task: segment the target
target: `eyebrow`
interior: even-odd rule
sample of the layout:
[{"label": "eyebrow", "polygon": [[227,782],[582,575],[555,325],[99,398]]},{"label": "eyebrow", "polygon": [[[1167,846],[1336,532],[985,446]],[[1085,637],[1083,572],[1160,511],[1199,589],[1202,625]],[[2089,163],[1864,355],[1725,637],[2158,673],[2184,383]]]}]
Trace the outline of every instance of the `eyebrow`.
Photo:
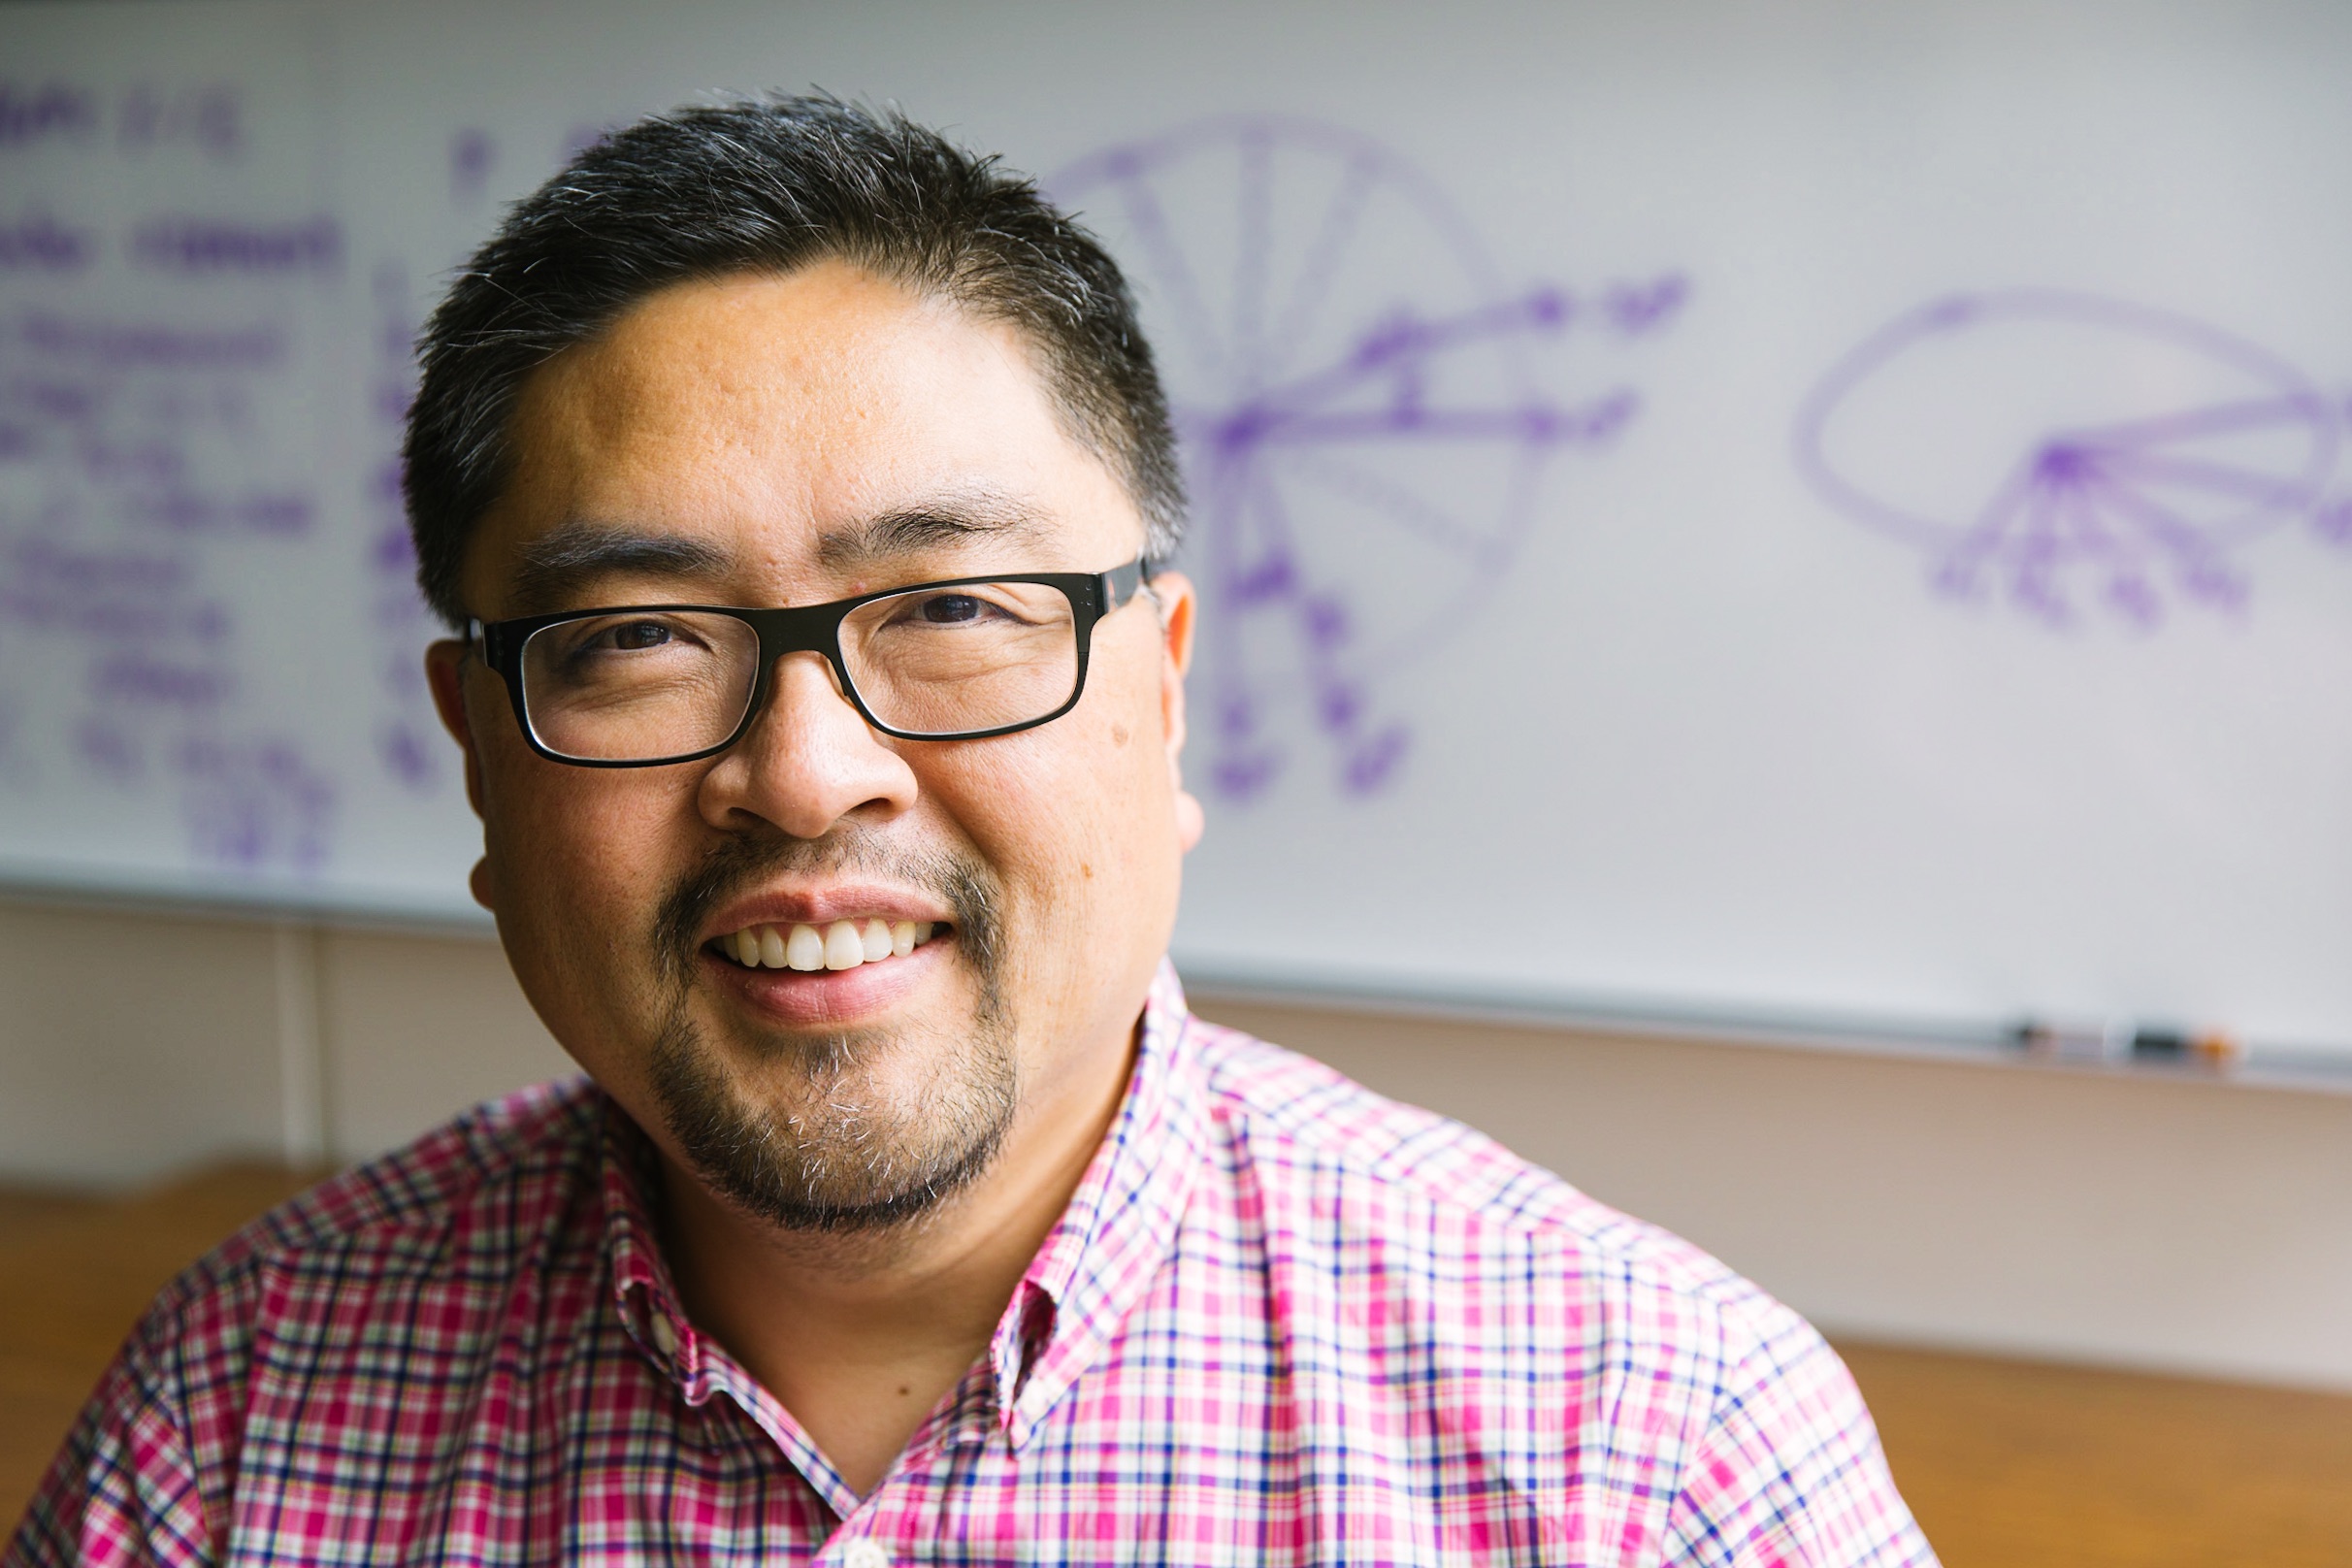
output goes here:
[{"label": "eyebrow", "polygon": [[[734,550],[703,539],[636,531],[625,526],[573,518],[522,545],[513,582],[511,614],[527,615],[572,607],[599,580],[617,575],[711,582],[729,575],[737,565]],[[1032,542],[1051,534],[1051,525],[1037,512],[994,493],[976,491],[878,514],[818,537],[817,560],[830,571],[870,569],[898,558],[984,539]]]},{"label": "eyebrow", "polygon": [[825,532],[818,540],[817,559],[828,568],[839,570],[868,567],[901,556],[987,539],[1032,544],[1053,532],[1047,521],[1032,509],[992,492],[974,491],[926,504],[884,512],[847,528]]},{"label": "eyebrow", "polygon": [[714,579],[725,575],[735,564],[733,552],[708,540],[669,535],[646,534],[616,526],[574,519],[522,545],[513,586],[515,612],[534,613],[570,604],[587,585],[613,574],[633,574],[668,578]]}]

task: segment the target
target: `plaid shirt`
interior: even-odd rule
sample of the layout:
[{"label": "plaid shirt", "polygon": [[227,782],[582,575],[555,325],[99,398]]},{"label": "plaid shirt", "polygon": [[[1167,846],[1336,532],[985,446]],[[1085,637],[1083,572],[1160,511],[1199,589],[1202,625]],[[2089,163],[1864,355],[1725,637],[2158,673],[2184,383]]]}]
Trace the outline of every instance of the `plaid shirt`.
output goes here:
[{"label": "plaid shirt", "polygon": [[1613,1212],[1456,1124],[1384,1100],[1317,1063],[1190,1017],[1165,967],[1148,1002],[1133,1080],[1110,1133],[1013,1298],[989,1348],[868,1497],[855,1494],[781,1405],[680,1311],[649,1215],[650,1158],[641,1135],[595,1088],[577,1081],[518,1094],[311,1192],[252,1225],[169,1288],[129,1341],[49,1476],[5,1562],[318,1564],[645,1562],[897,1564],[1932,1564],[1933,1558],[1891,1483],[1864,1405],[1836,1356],[1798,1317],[1684,1242]]}]

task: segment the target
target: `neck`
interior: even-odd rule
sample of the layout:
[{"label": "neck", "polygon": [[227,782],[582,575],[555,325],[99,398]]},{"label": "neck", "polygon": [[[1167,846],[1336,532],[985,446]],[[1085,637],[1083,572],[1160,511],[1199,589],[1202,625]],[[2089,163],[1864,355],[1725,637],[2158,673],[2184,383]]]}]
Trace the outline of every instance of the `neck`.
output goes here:
[{"label": "neck", "polygon": [[665,1251],[686,1309],[700,1329],[715,1338],[788,1408],[856,1491],[868,1492],[929,1415],[981,1356],[1023,1276],[1073,1195],[1119,1107],[1133,1063],[1132,1034],[1125,1048],[1093,1053],[1097,1060],[1058,1075],[1055,1093],[1028,1094],[996,1160],[968,1185],[924,1216],[878,1230],[847,1232],[791,1230],[734,1207],[665,1152]]}]

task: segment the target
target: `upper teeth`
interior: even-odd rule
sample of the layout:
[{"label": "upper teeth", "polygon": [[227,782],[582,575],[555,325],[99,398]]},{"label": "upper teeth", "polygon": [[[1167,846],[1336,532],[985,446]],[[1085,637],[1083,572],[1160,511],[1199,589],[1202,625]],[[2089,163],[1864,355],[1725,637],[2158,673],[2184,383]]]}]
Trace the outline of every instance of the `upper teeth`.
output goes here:
[{"label": "upper teeth", "polygon": [[841,970],[905,954],[932,937],[934,923],[906,921],[889,923],[877,917],[863,920],[839,919],[822,928],[809,924],[751,926],[719,939],[718,946],[743,965],[812,971],[820,969]]}]

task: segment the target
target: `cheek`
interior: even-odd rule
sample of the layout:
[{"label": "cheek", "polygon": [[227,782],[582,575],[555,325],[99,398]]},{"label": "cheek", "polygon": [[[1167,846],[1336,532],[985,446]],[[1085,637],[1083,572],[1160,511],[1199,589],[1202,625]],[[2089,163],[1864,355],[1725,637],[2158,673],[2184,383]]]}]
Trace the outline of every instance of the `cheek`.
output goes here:
[{"label": "cheek", "polygon": [[688,782],[667,776],[684,769],[649,769],[634,772],[571,768],[525,754],[501,760],[490,771],[485,827],[502,936],[526,990],[544,1014],[577,1012],[593,997],[608,1005],[645,986],[653,961],[643,940],[658,905],[679,872],[681,849],[672,843],[681,821],[692,821]]},{"label": "cheek", "polygon": [[680,807],[675,789],[656,777],[667,769],[647,769],[641,774],[572,768],[532,758],[505,791],[493,790],[487,823],[496,857],[508,862],[502,869],[528,899],[577,907],[582,901],[599,901],[623,889],[646,887],[644,862],[657,852]]},{"label": "cheek", "polygon": [[936,792],[1006,885],[1008,921],[1029,926],[1026,964],[1067,963],[1081,968],[1130,944],[1161,940],[1155,904],[1174,900],[1174,863],[1171,788],[1164,757],[1158,745],[1157,693],[1139,703],[1130,692],[1097,705],[1093,689],[1078,710],[1039,731],[965,748],[960,756],[954,781],[940,780]]}]

